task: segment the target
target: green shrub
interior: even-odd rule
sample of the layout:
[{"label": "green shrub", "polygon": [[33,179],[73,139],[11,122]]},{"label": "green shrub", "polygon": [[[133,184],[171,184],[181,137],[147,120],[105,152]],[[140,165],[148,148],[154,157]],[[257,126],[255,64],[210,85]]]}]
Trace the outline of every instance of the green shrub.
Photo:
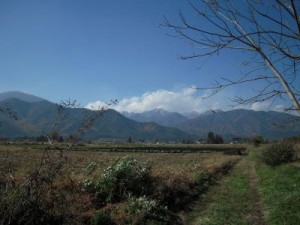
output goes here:
[{"label": "green shrub", "polygon": [[272,166],[276,166],[286,163],[294,161],[296,158],[296,152],[295,152],[293,144],[283,143],[272,144],[271,146],[270,146],[264,149],[262,153],[262,159],[265,164]]},{"label": "green shrub", "polygon": [[126,206],[126,210],[131,214],[135,214],[136,215],[140,218],[140,222],[144,222],[150,219],[151,220],[152,219],[161,221],[166,220],[166,213],[167,207],[163,207],[155,200],[150,199],[145,196],[141,196],[143,197],[130,197],[128,201]]},{"label": "green shrub", "polygon": [[150,192],[152,188],[152,180],[150,174],[150,167],[147,163],[143,164],[138,164],[134,158],[129,157],[125,157],[118,160],[111,166],[106,169],[98,182],[96,183],[97,199],[101,200],[107,203],[110,202],[115,202],[125,198],[130,194],[136,196],[141,196],[146,194]]},{"label": "green shrub", "polygon": [[101,211],[99,212],[97,212],[94,216],[92,220],[92,225],[106,225],[113,224],[111,219],[110,215],[105,212]]},{"label": "green shrub", "polygon": [[263,137],[259,135],[255,135],[252,139],[252,141],[255,147],[259,147],[264,141]]},{"label": "green shrub", "polygon": [[82,184],[82,188],[81,190],[85,192],[90,192],[94,191],[95,187],[95,185],[93,181],[89,179],[85,179],[87,180],[84,180]]}]

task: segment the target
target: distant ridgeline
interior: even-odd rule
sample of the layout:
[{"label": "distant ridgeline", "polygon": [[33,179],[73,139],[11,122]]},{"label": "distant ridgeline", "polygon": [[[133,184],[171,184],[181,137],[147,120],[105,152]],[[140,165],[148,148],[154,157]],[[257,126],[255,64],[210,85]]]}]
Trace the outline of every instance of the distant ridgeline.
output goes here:
[{"label": "distant ridgeline", "polygon": [[[146,123],[142,123],[134,121],[125,117],[121,114],[113,110],[107,110],[102,117],[97,120],[92,128],[87,131],[82,137],[83,140],[102,140],[125,141],[130,137],[135,141],[142,140],[149,140],[154,141],[158,140],[171,141],[180,141],[183,139],[191,139],[195,138],[194,136],[176,128],[165,127],[153,122]],[[17,116],[17,120],[12,119],[11,117],[4,113],[0,113],[0,137],[3,139],[14,139],[22,137],[39,137],[48,133],[52,126],[57,120],[57,105],[48,101],[29,102],[15,98],[11,98],[0,101],[0,108],[8,108],[15,112]],[[82,108],[66,109],[65,117],[59,118],[57,129],[55,131],[66,140],[80,128],[82,121],[96,112]]]},{"label": "distant ridgeline", "polygon": [[[107,110],[102,117],[97,120],[94,125],[82,138],[84,140],[99,141],[104,140],[123,141],[179,142],[192,143],[198,140],[206,140],[208,133],[213,132],[228,141],[237,140],[245,140],[251,138],[256,135],[260,135],[268,139],[282,139],[288,137],[300,135],[300,117],[288,114],[271,111],[267,112],[263,111],[254,111],[241,109],[224,112],[219,110],[212,113],[193,114],[193,117],[188,117],[179,113],[171,112],[161,109],[157,109],[142,113],[128,113],[124,112],[123,115],[113,110]],[[0,139],[14,139],[22,137],[40,137],[48,133],[53,124],[58,121],[57,129],[55,129],[56,135],[66,140],[81,126],[82,121],[96,112],[83,108],[75,108],[66,110],[65,116],[61,118],[57,118],[57,104],[52,103],[41,98],[19,92],[7,92],[5,93],[0,93],[0,109],[8,109],[16,114],[18,119],[16,120],[4,112],[0,113]]]}]

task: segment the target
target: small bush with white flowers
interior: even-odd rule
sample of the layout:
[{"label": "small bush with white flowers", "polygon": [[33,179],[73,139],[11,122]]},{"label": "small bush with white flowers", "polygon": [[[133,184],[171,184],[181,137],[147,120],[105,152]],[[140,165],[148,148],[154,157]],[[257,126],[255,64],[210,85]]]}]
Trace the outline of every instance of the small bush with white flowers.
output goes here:
[{"label": "small bush with white flowers", "polygon": [[148,163],[141,164],[136,161],[136,159],[129,157],[125,157],[118,160],[111,166],[106,169],[101,177],[96,184],[96,191],[97,199],[104,201],[106,203],[115,202],[125,198],[129,195],[138,196],[146,195],[148,193],[152,190],[152,179],[150,175],[150,167]]}]

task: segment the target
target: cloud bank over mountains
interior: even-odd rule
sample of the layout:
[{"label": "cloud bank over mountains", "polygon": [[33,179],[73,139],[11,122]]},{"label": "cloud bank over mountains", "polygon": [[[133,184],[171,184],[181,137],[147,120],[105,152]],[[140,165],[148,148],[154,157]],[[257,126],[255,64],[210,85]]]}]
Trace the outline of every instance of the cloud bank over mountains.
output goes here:
[{"label": "cloud bank over mountains", "polygon": [[[225,111],[228,110],[232,110],[230,97],[234,94],[224,91],[209,97],[209,92],[202,92],[197,90],[193,88],[183,88],[181,89],[172,91],[163,89],[158,90],[151,92],[147,92],[141,96],[136,96],[122,99],[118,100],[118,104],[109,106],[113,109],[120,112],[130,112],[139,113],[160,108],[172,112],[187,113],[195,111],[200,113],[209,110],[215,110],[220,109]],[[248,109],[256,111],[270,111],[268,110],[281,111],[282,113],[284,106],[282,105],[274,105],[269,101],[264,102],[256,102],[252,104],[248,105],[242,105],[234,108],[241,108]],[[88,103],[85,107],[89,109],[94,110],[107,106],[107,103],[100,100]]]},{"label": "cloud bank over mountains", "polygon": [[274,105],[272,101],[266,101],[264,102],[256,102],[250,105],[251,106],[247,109],[250,109],[256,111],[267,111],[271,110],[280,112],[284,112],[286,107],[287,106],[281,105],[283,104]]},{"label": "cloud bank over mountains", "polygon": [[[227,95],[224,93],[221,95],[216,95],[207,99],[204,98],[207,97],[207,93],[199,92],[198,90],[191,88],[182,88],[182,89],[174,91],[165,90],[163,89],[145,93],[141,96],[136,96],[119,100],[117,105],[110,107],[120,112],[126,111],[138,113],[151,110],[157,108],[161,108],[171,112],[185,113],[194,111],[201,112],[212,109],[228,108],[230,101]],[[86,105],[86,108],[91,109],[96,109],[103,106],[108,105],[104,102],[100,100],[99,101],[91,102]]]}]

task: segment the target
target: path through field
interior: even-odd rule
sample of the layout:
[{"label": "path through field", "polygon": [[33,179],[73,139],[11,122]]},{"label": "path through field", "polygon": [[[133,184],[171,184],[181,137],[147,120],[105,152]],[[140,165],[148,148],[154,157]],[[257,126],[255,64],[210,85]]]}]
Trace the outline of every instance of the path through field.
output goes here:
[{"label": "path through field", "polygon": [[256,225],[267,225],[264,216],[264,209],[260,195],[258,191],[258,182],[257,180],[254,162],[249,156],[245,156],[234,168],[229,175],[224,177],[214,186],[211,189],[193,208],[184,219],[184,224],[191,225],[203,225],[234,224],[239,225],[243,224]]},{"label": "path through field", "polygon": [[267,225],[267,223],[264,217],[264,212],[263,208],[264,208],[260,194],[258,190],[259,185],[256,174],[254,162],[249,160],[244,160],[240,163],[245,163],[245,169],[244,171],[248,173],[249,181],[249,197],[253,199],[253,203],[251,207],[251,209],[249,213],[249,223],[255,225]]}]

